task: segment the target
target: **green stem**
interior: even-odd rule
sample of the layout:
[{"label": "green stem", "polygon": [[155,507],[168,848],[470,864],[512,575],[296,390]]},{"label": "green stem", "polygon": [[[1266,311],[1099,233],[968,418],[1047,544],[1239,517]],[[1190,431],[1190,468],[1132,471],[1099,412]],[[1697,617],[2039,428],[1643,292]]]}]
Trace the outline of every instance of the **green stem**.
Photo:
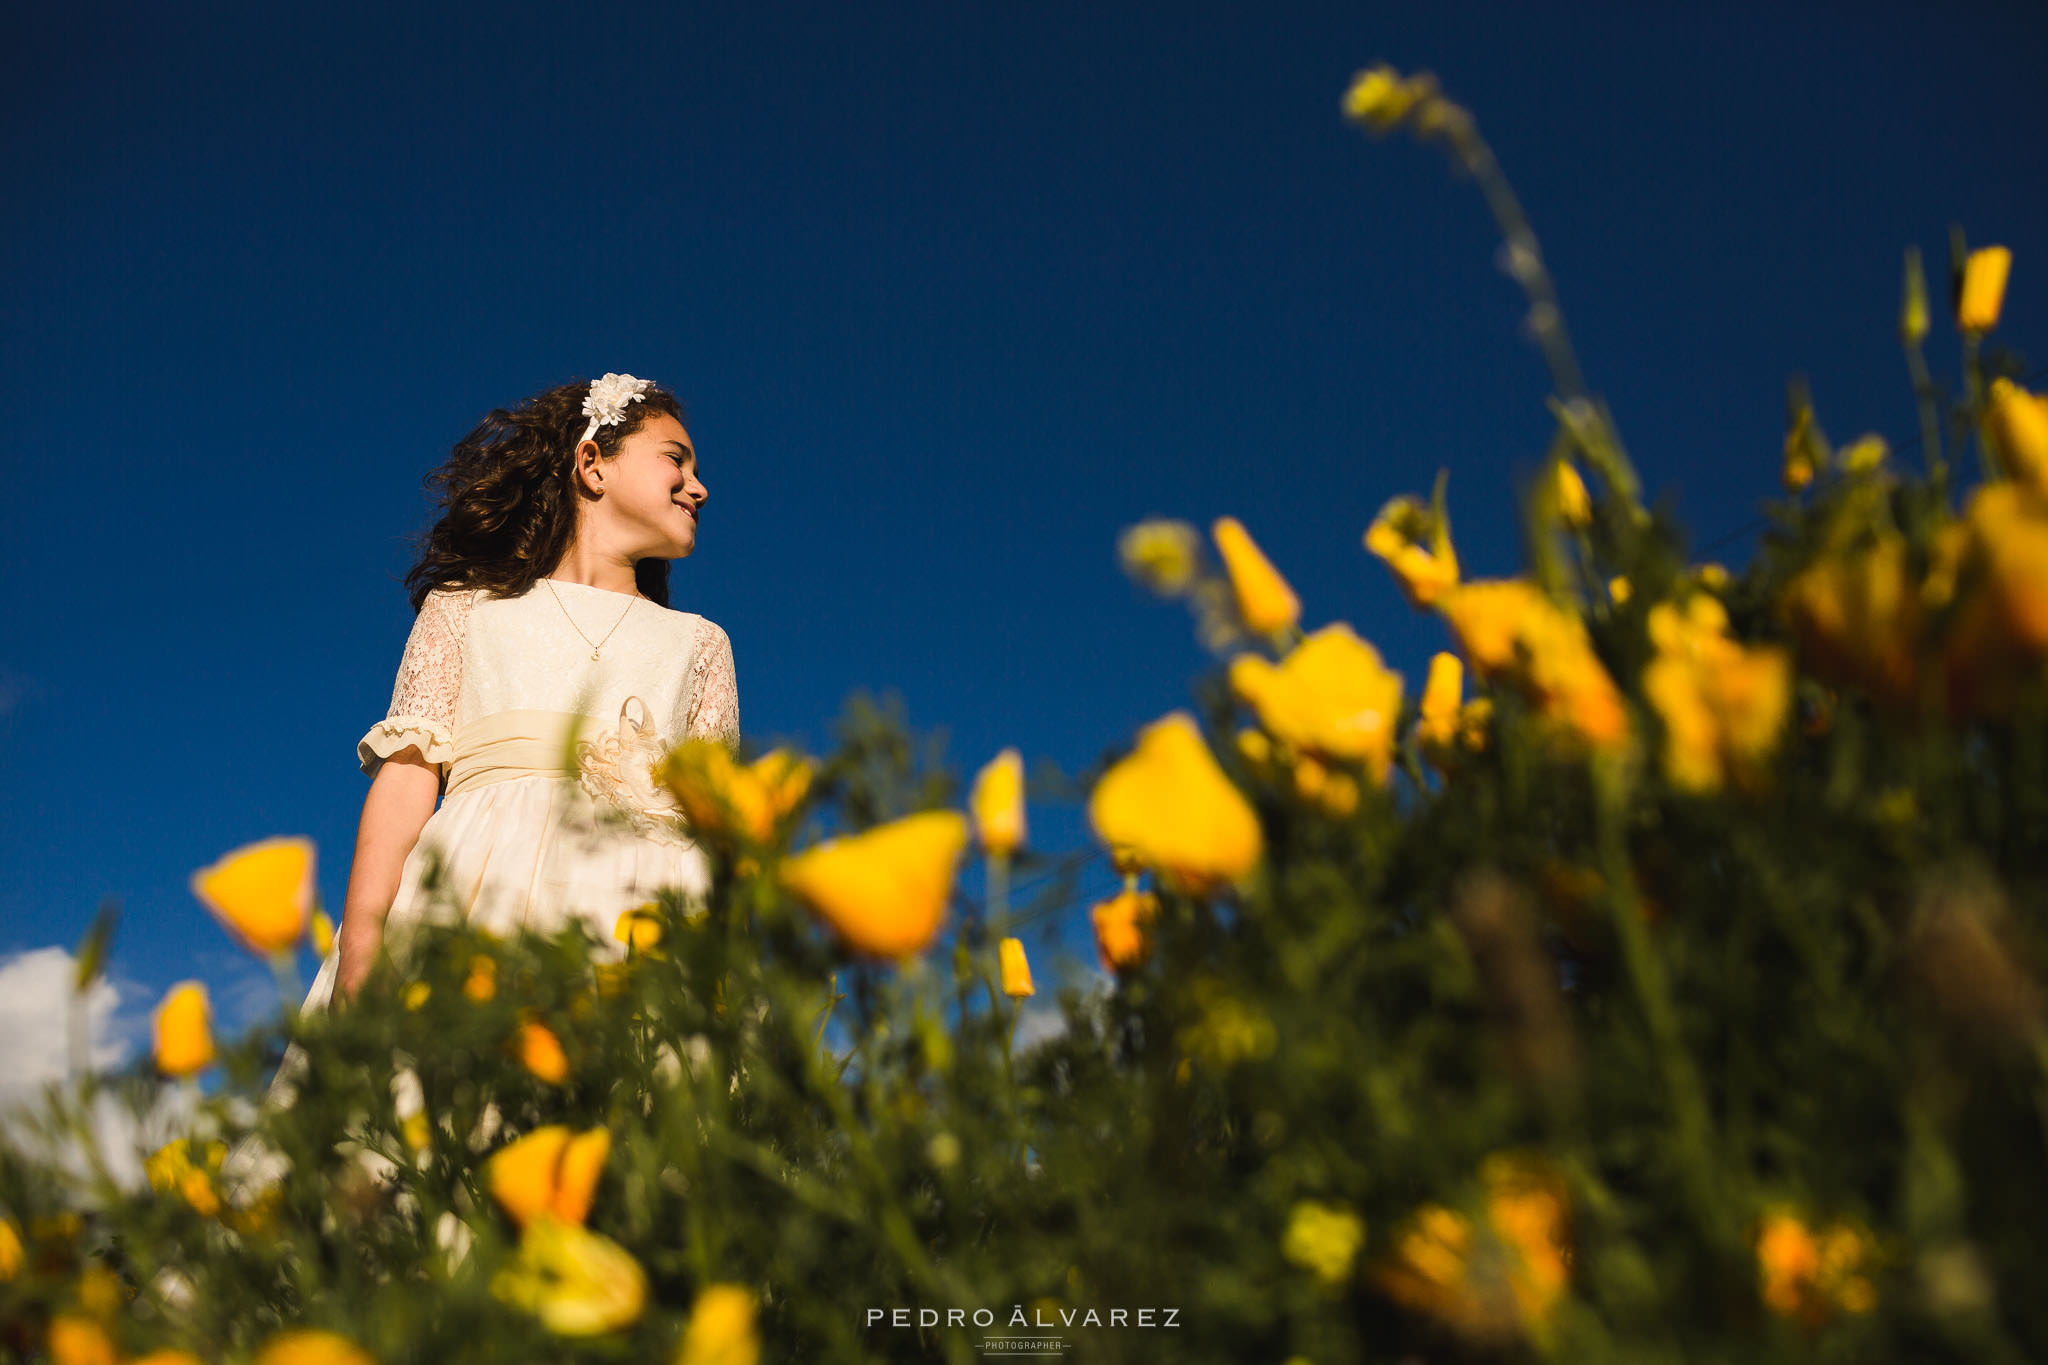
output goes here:
[{"label": "green stem", "polygon": [[1711,1244],[1725,1254],[1738,1250],[1713,1162],[1712,1123],[1696,1068],[1685,1047],[1662,961],[1648,934],[1625,843],[1626,781],[1611,766],[1596,759],[1595,779],[1598,819],[1598,844],[1608,903],[1632,987],[1649,1032],[1658,1069],[1673,1112],[1681,1182],[1696,1219]]}]

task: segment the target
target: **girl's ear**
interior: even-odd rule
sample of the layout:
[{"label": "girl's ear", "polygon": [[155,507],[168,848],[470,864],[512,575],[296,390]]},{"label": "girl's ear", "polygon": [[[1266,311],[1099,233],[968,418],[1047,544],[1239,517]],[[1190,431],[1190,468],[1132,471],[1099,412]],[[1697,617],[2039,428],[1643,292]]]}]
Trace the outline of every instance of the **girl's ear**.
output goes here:
[{"label": "girl's ear", "polygon": [[575,476],[578,483],[589,491],[594,493],[602,491],[602,479],[597,473],[601,460],[601,451],[595,439],[582,441],[575,451]]}]

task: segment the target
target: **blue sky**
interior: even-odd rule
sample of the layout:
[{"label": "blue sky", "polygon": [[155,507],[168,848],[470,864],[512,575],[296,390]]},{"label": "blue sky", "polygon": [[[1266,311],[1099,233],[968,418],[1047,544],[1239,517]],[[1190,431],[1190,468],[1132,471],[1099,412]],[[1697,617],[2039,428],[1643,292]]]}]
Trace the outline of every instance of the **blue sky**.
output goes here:
[{"label": "blue sky", "polygon": [[[364,791],[353,744],[384,711],[407,628],[405,538],[427,520],[420,479],[485,411],[567,378],[618,369],[661,380],[685,399],[711,497],[696,554],[674,568],[673,601],[727,627],[749,740],[823,746],[848,693],[896,691],[964,777],[1005,744],[1076,774],[1187,696],[1207,658],[1185,614],[1128,584],[1113,557],[1118,530],[1146,516],[1240,517],[1301,591],[1307,627],[1347,619],[1417,683],[1441,628],[1409,611],[1359,539],[1378,504],[1448,468],[1461,556],[1482,575],[1519,566],[1512,493],[1546,446],[1545,378],[1478,192],[1428,146],[1367,140],[1337,115],[1348,77],[1376,60],[1433,71],[1479,118],[1542,240],[1590,386],[1609,400],[1641,472],[1731,564],[1775,483],[1786,375],[1806,372],[1831,436],[1916,429],[1894,328],[1902,248],[1917,242],[1939,268],[1950,222],[2015,251],[2004,339],[2026,350],[2048,308],[2048,140],[2041,136],[2048,16],[2035,4],[1641,6],[1468,5],[934,4],[675,7],[38,7],[15,14],[0,85],[7,467],[0,554],[13,601],[0,656],[0,955],[76,941],[103,896],[125,905],[115,964],[128,1011],[186,975],[212,981],[232,1017],[268,1005],[268,975],[230,949],[187,892],[188,874],[233,846],[278,833],[315,838],[325,900],[339,906]],[[1036,841],[1058,850],[1084,841],[1077,810],[1033,808]]]}]

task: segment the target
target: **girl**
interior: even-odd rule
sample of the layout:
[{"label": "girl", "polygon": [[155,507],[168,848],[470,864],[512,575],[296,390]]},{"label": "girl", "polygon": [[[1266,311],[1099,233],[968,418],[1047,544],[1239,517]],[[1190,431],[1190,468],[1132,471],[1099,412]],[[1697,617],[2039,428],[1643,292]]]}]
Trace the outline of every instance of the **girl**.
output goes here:
[{"label": "girl", "polygon": [[582,915],[609,945],[620,914],[672,886],[694,901],[709,891],[709,859],[674,824],[674,800],[651,779],[650,765],[683,737],[708,736],[738,748],[739,720],[732,649],[726,631],[701,615],[668,607],[668,561],[694,553],[707,492],[675,397],[648,381],[612,374],[548,389],[512,410],[493,410],[427,479],[443,506],[406,581],[418,615],[401,657],[389,712],[358,743],[360,766],[370,778],[338,937],[305,1002],[309,1010],[355,995],[382,946],[402,947],[403,930],[443,906],[491,932],[551,931]]}]

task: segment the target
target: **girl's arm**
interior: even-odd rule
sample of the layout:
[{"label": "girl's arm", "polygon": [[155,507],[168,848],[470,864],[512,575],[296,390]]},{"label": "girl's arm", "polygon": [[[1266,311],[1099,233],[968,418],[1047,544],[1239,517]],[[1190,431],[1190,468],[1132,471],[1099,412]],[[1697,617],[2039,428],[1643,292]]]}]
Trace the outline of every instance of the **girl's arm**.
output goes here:
[{"label": "girl's arm", "polygon": [[382,938],[385,918],[396,896],[404,865],[438,800],[441,777],[437,766],[425,760],[417,746],[410,746],[384,760],[375,773],[362,811],[338,937],[339,957],[335,987],[337,1001],[352,1000],[375,961]]}]

